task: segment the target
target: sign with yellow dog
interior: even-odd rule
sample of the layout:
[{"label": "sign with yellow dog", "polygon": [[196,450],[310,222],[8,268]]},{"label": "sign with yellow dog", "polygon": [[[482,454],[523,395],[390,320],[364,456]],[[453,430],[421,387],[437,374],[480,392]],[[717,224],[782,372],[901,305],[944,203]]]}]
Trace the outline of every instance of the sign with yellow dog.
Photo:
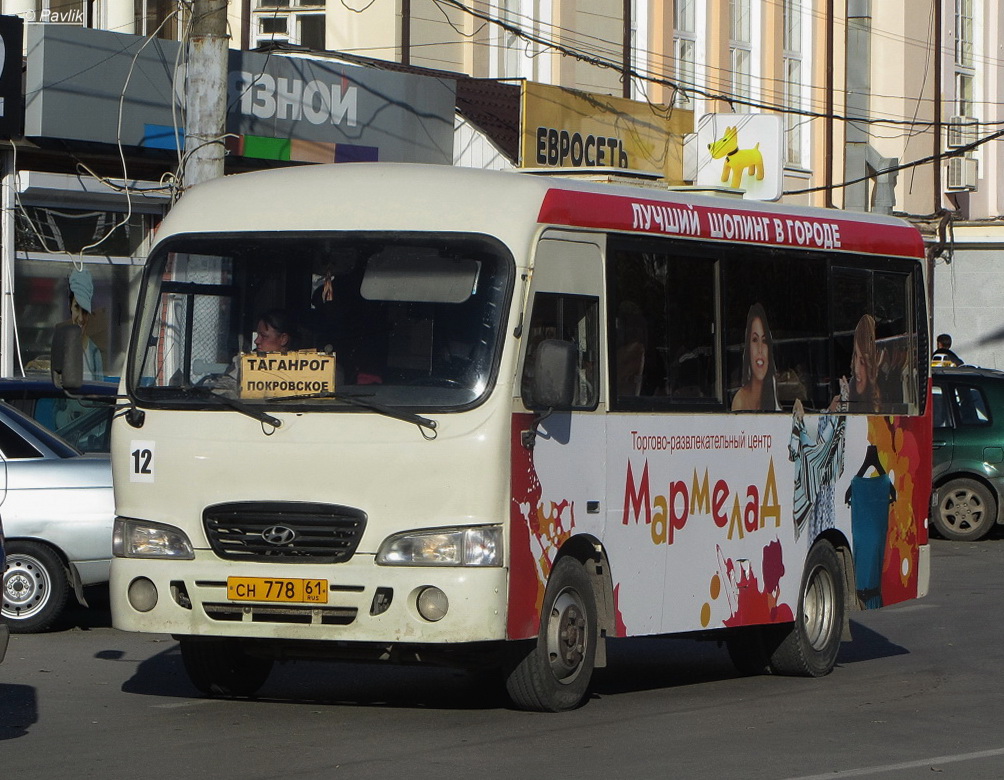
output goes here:
[{"label": "sign with yellow dog", "polygon": [[781,197],[783,177],[783,129],[781,116],[761,114],[704,114],[697,126],[697,151],[698,165],[695,183],[702,186],[726,187],[744,191],[744,198],[754,200],[777,200]]}]

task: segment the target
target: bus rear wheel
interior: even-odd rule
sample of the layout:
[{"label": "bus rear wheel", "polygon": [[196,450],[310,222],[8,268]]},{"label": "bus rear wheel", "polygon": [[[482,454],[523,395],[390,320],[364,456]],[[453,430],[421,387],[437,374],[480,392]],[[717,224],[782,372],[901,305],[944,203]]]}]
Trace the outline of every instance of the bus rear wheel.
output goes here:
[{"label": "bus rear wheel", "polygon": [[538,638],[530,650],[517,656],[506,681],[508,695],[515,706],[523,710],[554,712],[572,709],[580,705],[587,693],[594,666],[597,638],[597,607],[592,583],[581,563],[572,557],[563,557],[557,562],[552,570],[545,593]]},{"label": "bus rear wheel", "polygon": [[785,627],[777,645],[770,656],[770,669],[774,674],[817,677],[827,675],[835,665],[845,618],[845,589],[842,565],[835,549],[828,541],[820,540],[813,545],[807,557],[803,574],[795,623]]},{"label": "bus rear wheel", "polygon": [[274,663],[272,659],[259,657],[249,654],[239,640],[226,638],[184,637],[179,641],[183,663],[193,685],[203,694],[213,696],[250,696],[257,692],[267,679]]}]

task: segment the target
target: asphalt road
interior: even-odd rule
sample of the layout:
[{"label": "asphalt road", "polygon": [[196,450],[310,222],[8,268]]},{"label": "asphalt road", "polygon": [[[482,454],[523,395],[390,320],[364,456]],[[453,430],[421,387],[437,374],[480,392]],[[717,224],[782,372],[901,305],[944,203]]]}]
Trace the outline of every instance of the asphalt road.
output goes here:
[{"label": "asphalt road", "polygon": [[14,636],[0,672],[0,778],[395,778],[758,778],[810,780],[854,778],[1004,778],[1004,734],[999,727],[1004,691],[1004,631],[1001,627],[1004,561],[1004,533],[977,544],[934,541],[932,593],[924,600],[852,616],[853,642],[843,644],[836,671],[822,679],[737,676],[722,647],[683,639],[613,640],[609,667],[596,673],[593,698],[581,709],[555,716],[511,711],[474,676],[448,670],[296,662],[278,666],[256,700],[201,699],[187,680],[175,642],[168,636],[129,635],[112,629],[106,609],[73,610],[57,630],[44,635]]}]

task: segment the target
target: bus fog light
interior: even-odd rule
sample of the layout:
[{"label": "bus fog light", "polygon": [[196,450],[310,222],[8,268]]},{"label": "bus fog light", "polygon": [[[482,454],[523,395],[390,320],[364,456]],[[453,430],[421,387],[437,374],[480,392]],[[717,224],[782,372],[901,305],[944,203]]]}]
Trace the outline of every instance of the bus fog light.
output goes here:
[{"label": "bus fog light", "polygon": [[431,622],[436,622],[442,619],[446,614],[449,608],[448,598],[444,592],[438,588],[434,587],[425,587],[418,595],[416,604],[419,614],[425,619]]},{"label": "bus fog light", "polygon": [[156,606],[158,601],[158,596],[157,589],[152,581],[144,577],[138,577],[131,582],[128,588],[128,600],[131,606],[136,610],[140,612],[148,612]]}]

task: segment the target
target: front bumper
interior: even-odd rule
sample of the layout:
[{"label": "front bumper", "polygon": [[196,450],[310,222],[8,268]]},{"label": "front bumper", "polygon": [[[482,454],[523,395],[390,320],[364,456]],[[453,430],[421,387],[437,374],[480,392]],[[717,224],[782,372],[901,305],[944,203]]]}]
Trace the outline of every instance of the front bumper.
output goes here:
[{"label": "front bumper", "polygon": [[[114,627],[129,631],[196,636],[215,636],[370,643],[466,643],[505,639],[507,570],[500,567],[436,567],[376,566],[372,555],[357,554],[348,562],[334,565],[253,563],[224,561],[201,549],[192,561],[117,558],[112,563],[110,587]],[[227,599],[227,578],[232,576],[277,579],[302,578],[328,580],[328,604],[321,605],[253,602]],[[417,606],[418,595],[427,587],[437,587],[445,593],[450,607],[442,618],[433,622],[422,617]],[[144,578],[155,588],[155,604],[144,612],[137,608],[137,600],[129,598],[130,588]],[[144,592],[149,606],[150,585],[141,582]]]}]

